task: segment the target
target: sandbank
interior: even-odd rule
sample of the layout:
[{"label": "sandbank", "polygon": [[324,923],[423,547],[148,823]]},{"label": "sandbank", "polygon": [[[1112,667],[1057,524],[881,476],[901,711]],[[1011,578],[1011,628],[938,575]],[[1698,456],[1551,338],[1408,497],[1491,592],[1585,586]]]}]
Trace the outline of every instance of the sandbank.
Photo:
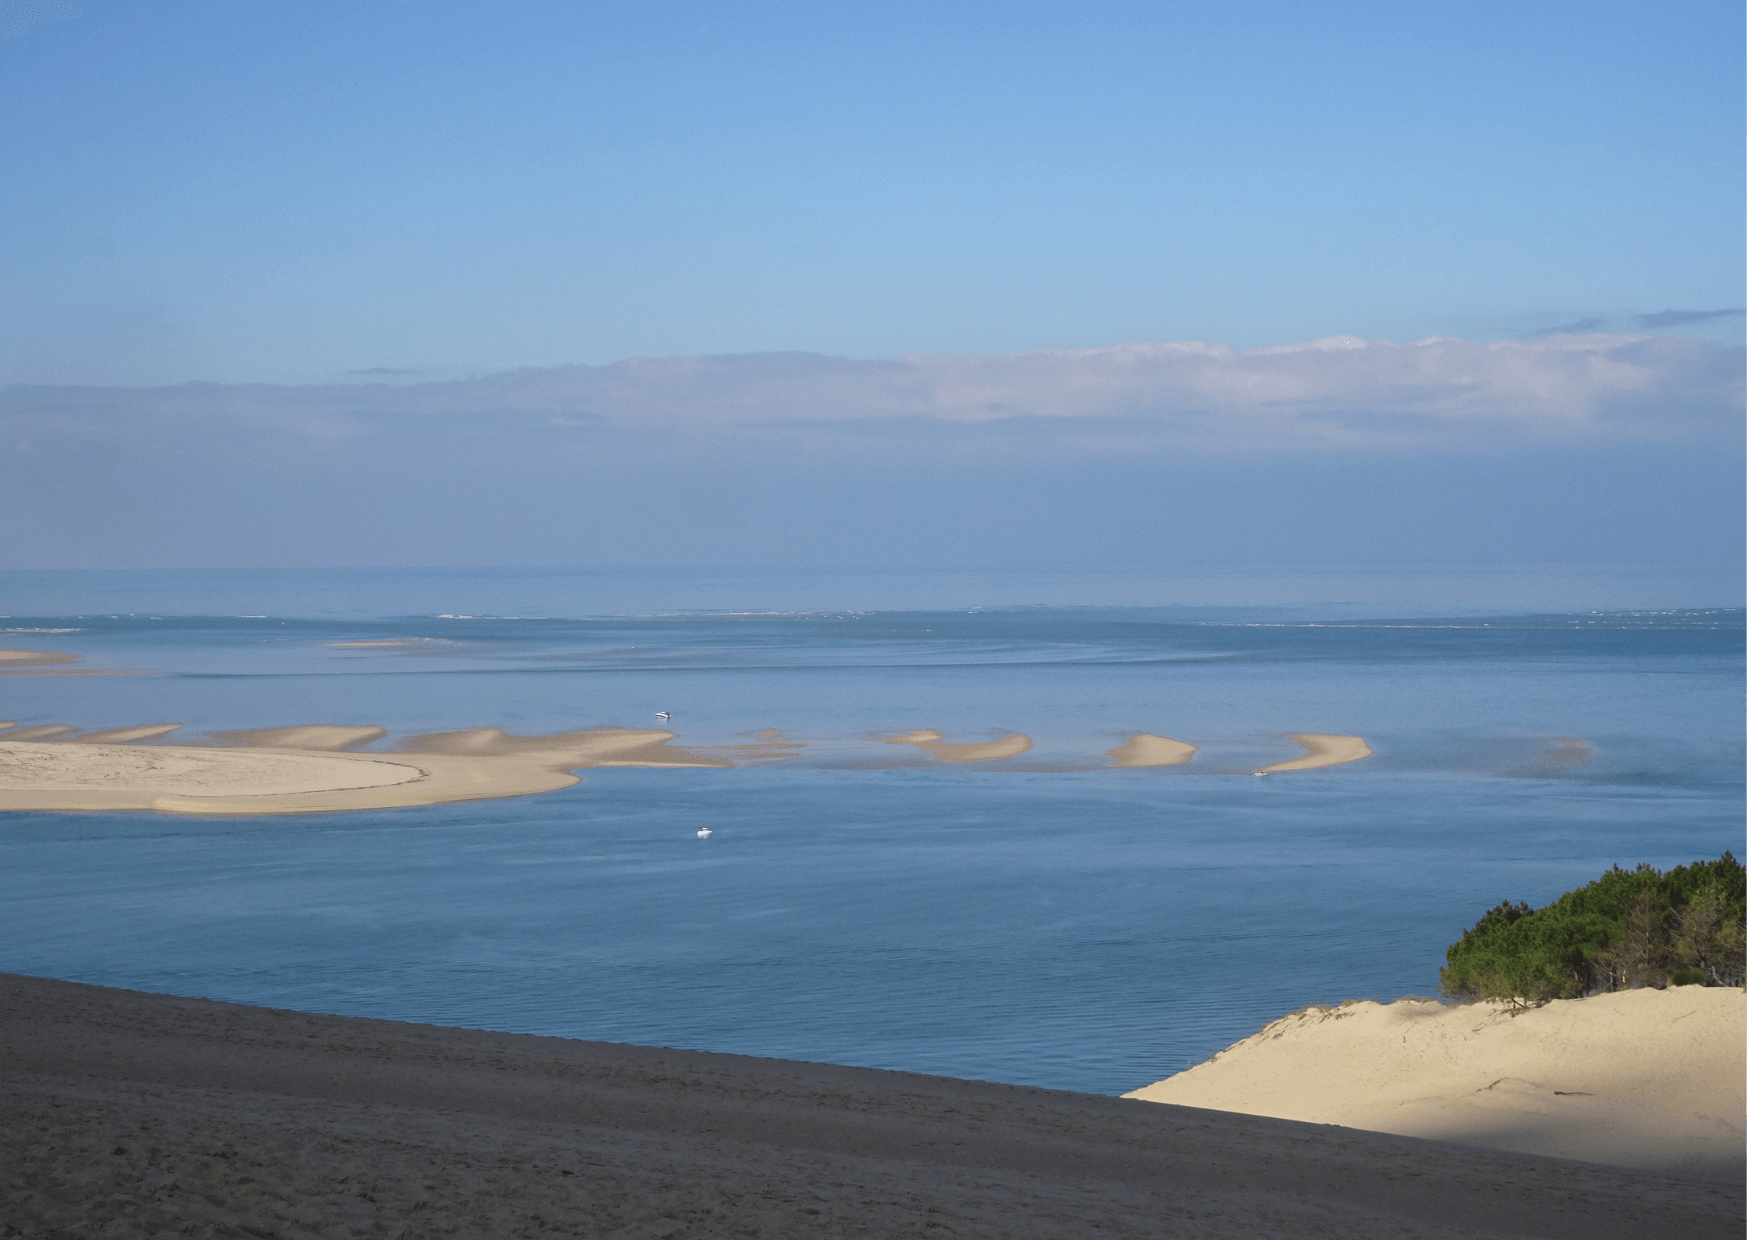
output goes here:
[{"label": "sandbank", "polygon": [[261,748],[284,748],[323,751],[343,751],[353,746],[380,739],[387,734],[384,727],[373,725],[303,725],[298,726],[214,733],[214,738],[225,744]]},{"label": "sandbank", "polygon": [[1307,751],[1302,757],[1262,767],[1260,773],[1271,774],[1314,769],[1353,762],[1371,756],[1374,752],[1361,737],[1332,734],[1294,733],[1289,735]]},{"label": "sandbank", "polygon": [[1141,733],[1129,737],[1125,744],[1107,752],[1107,756],[1115,759],[1114,765],[1118,767],[1152,767],[1184,764],[1190,761],[1199,748],[1190,744],[1154,734]]},{"label": "sandbank", "polygon": [[72,664],[78,662],[78,656],[66,653],[15,649],[0,649],[0,668],[10,668]]},{"label": "sandbank", "polygon": [[9,741],[21,741],[44,740],[76,732],[77,728],[71,725],[52,724],[8,729],[0,738]]},{"label": "sandbank", "polygon": [[1622,992],[1553,1003],[1514,1015],[1500,1004],[1448,1006],[1432,1001],[1361,1002],[1294,1013],[1194,1067],[1125,1096],[1132,1098],[1319,1123],[1741,1183],[1745,1164],[1745,1003],[1743,990],[1691,986]]},{"label": "sandbank", "polygon": [[1693,1240],[1740,1236],[1742,1188],[1374,1133],[1105,1097],[856,1068],[313,1015],[0,974],[0,1224],[31,1234],[421,1235],[879,1238],[932,1235],[1011,1240],[1073,1236],[1338,1237],[1539,1237],[1604,1240],[1675,1234]]},{"label": "sandbank", "polygon": [[[600,766],[727,767],[728,758],[668,746],[673,733],[636,729],[605,729],[520,738],[492,728],[416,736],[398,753],[347,753],[335,747],[379,732],[376,728],[317,725],[284,731],[315,740],[314,749],[253,745],[229,748],[158,746],[135,749],[124,745],[17,740],[0,733],[0,810],[133,810],[217,814],[274,814],[378,809],[523,795],[569,787],[579,782],[574,770]],[[264,730],[244,735],[268,738],[282,730]]]},{"label": "sandbank", "polygon": [[12,649],[0,649],[0,676],[105,675],[124,675],[128,673],[104,669],[79,669],[67,666],[79,662],[80,656],[58,652]]},{"label": "sandbank", "polygon": [[1015,733],[991,742],[957,743],[945,742],[942,733],[932,730],[914,730],[873,738],[883,743],[914,746],[942,760],[958,763],[975,763],[1017,756],[1031,750],[1033,742],[1030,737]]},{"label": "sandbank", "polygon": [[178,723],[150,725],[94,731],[67,738],[71,743],[98,744],[126,744],[157,737],[179,729],[182,725]]}]

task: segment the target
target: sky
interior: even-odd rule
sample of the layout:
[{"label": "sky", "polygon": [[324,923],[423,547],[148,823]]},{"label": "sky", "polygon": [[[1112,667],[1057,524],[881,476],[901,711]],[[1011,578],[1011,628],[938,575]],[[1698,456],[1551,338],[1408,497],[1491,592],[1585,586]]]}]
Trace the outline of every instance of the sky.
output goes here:
[{"label": "sky", "polygon": [[360,563],[1145,564],[1303,557],[1376,561],[1678,560],[1708,566],[1724,595],[1740,589],[1743,17],[1739,4],[831,3],[215,3],[0,0],[0,247],[0,520],[19,531],[0,568]]}]

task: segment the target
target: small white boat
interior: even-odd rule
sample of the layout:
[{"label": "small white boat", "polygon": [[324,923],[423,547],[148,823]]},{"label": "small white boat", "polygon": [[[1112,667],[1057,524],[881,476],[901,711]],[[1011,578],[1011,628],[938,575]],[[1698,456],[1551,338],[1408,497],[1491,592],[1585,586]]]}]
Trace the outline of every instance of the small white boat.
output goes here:
[{"label": "small white boat", "polygon": [[1258,771],[1253,773],[1256,778],[1267,778],[1271,773],[1267,771]]},{"label": "small white boat", "polygon": [[696,833],[697,837],[702,839],[711,836],[712,832],[712,829],[707,827],[701,827]]},{"label": "small white boat", "polygon": [[657,712],[656,715],[657,718],[665,721],[671,718],[670,712]]}]

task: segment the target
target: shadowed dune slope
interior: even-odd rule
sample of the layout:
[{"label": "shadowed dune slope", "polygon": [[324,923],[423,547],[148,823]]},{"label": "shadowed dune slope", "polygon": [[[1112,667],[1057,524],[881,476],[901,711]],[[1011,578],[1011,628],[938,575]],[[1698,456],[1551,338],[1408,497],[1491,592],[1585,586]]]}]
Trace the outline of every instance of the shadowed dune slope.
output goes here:
[{"label": "shadowed dune slope", "polygon": [[186,1234],[863,1237],[1263,1236],[1720,1237],[1741,1234],[1741,1188],[1351,1130],[1119,1099],[872,1070],[293,1013],[0,974],[0,1223],[31,1235]]}]

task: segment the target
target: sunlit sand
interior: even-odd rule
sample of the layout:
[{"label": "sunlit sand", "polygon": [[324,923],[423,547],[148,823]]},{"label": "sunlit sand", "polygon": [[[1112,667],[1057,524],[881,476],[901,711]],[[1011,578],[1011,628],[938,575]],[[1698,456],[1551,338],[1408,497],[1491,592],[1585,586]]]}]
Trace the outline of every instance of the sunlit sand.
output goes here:
[{"label": "sunlit sand", "polygon": [[[492,728],[426,735],[408,741],[404,753],[342,753],[339,746],[382,735],[377,727],[317,726],[237,734],[253,738],[253,744],[228,748],[158,746],[135,748],[119,745],[18,740],[0,733],[0,810],[134,810],[218,814],[270,814],[374,809],[522,795],[554,790],[579,783],[572,770],[603,766],[724,767],[734,764],[726,757],[668,746],[675,734],[651,730],[607,729],[531,737],[514,736]],[[289,736],[312,741],[305,749],[259,743]]]},{"label": "sunlit sand", "polygon": [[1745,1003],[1742,989],[1690,986],[1604,994],[1514,1013],[1498,1003],[1457,1006],[1406,999],[1387,1005],[1364,1002],[1298,1012],[1192,1068],[1125,1097],[1453,1141],[1509,1150],[1741,1182],[1745,1155]]},{"label": "sunlit sand", "polygon": [[1198,749],[1197,746],[1158,735],[1142,733],[1130,737],[1125,744],[1107,752],[1107,756],[1114,759],[1114,765],[1120,767],[1152,767],[1178,765],[1189,762]]},{"label": "sunlit sand", "polygon": [[1030,751],[1033,743],[1030,737],[1015,733],[994,741],[973,743],[947,743],[940,732],[931,730],[914,730],[874,739],[888,744],[913,746],[943,760],[958,763],[973,763],[1017,756]]},{"label": "sunlit sand", "polygon": [[306,725],[299,726],[216,733],[215,738],[227,744],[256,748],[285,748],[301,750],[339,751],[380,739],[387,734],[384,727],[372,725],[351,726],[339,725]]},{"label": "sunlit sand", "polygon": [[1307,751],[1302,757],[1262,767],[1259,773],[1272,774],[1315,769],[1354,762],[1373,755],[1373,751],[1361,737],[1332,734],[1294,733],[1289,735]]}]

